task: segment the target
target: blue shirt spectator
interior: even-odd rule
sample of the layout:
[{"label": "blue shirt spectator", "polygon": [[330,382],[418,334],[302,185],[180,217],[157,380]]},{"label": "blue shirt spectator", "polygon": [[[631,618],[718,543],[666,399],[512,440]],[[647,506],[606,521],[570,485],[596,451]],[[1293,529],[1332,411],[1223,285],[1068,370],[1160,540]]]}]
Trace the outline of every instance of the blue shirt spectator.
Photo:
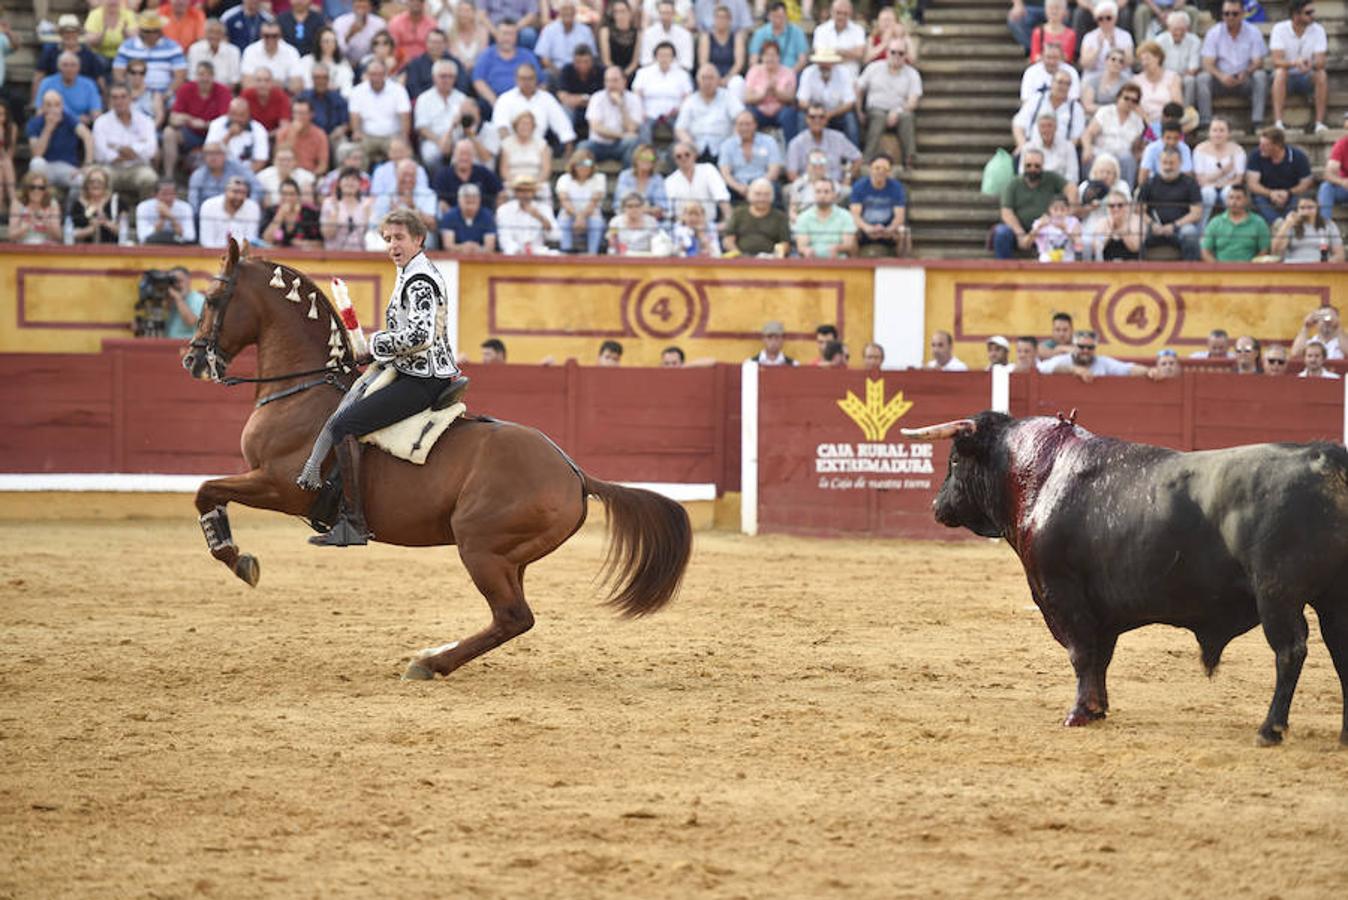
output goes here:
[{"label": "blue shirt spectator", "polygon": [[176,73],[186,73],[186,59],[182,48],[173,40],[160,36],[152,46],[146,44],[139,35],[127,39],[122,43],[113,62],[114,77],[121,77],[131,60],[145,61],[146,67],[146,89],[152,92],[162,94],[170,90]]},{"label": "blue shirt spectator", "polygon": [[737,135],[732,135],[721,144],[717,157],[718,165],[727,168],[734,180],[745,185],[760,177],[769,177],[769,170],[773,165],[783,165],[782,155],[776,141],[761,133],[754,133],[750,159],[745,158],[742,139]]},{"label": "blue shirt spectator", "polygon": [[[748,51],[751,57],[756,57],[761,51],[762,45],[769,39],[777,43],[781,52],[781,62],[785,67],[799,70],[798,61],[808,60],[809,46],[803,31],[794,24],[787,22],[782,33],[775,33],[772,18],[774,14],[770,13],[769,20],[754,31],[749,43]],[[785,22],[784,11],[782,17]]]},{"label": "blue shirt spectator", "polygon": [[[1160,155],[1166,145],[1163,139],[1157,139],[1147,144],[1142,155],[1139,171],[1145,170],[1149,172],[1149,177],[1160,175]],[[1192,152],[1187,143],[1181,140],[1176,145],[1181,157],[1181,173],[1193,173],[1193,167]]]},{"label": "blue shirt spectator", "polygon": [[[864,178],[857,181],[852,187],[850,203],[861,205],[861,220],[869,225],[888,225],[894,220],[894,207],[906,207],[906,192],[901,183],[893,178],[887,179],[883,187],[876,188],[871,178]],[[861,235],[863,244],[866,238]]]},{"label": "blue shirt spectator", "polygon": [[192,174],[189,180],[189,195],[188,200],[194,212],[199,214],[201,205],[204,201],[224,193],[229,180],[234,177],[242,177],[249,185],[251,198],[261,206],[264,196],[263,188],[250,167],[239,161],[225,157],[221,171],[217,174],[210,170],[209,163],[199,166]]},{"label": "blue shirt spectator", "polygon": [[576,48],[582,45],[586,46],[597,53],[598,45],[590,26],[575,20],[569,32],[565,28],[561,19],[556,19],[543,28],[533,49],[534,54],[541,59],[546,59],[553,68],[558,69],[572,62]]},{"label": "blue shirt spectator", "polygon": [[[80,75],[97,82],[107,74],[107,62],[87,46],[81,45],[76,53],[80,61]],[[36,70],[44,75],[56,74],[58,70],[58,60],[61,53],[68,51],[59,43],[42,44]]]},{"label": "blue shirt spectator", "polygon": [[454,206],[439,217],[438,224],[441,231],[453,232],[455,244],[474,243],[486,247],[486,237],[495,235],[497,231],[494,215],[490,209],[482,207],[474,217],[472,222],[466,222],[459,207]]},{"label": "blue shirt spectator", "polygon": [[498,50],[497,45],[493,44],[480,53],[473,69],[473,81],[484,81],[495,94],[499,95],[514,88],[516,84],[516,71],[519,66],[526,63],[532,65],[538,74],[541,83],[544,79],[544,73],[537,57],[533,52],[523,47],[517,47],[509,59],[502,58]]},{"label": "blue shirt spectator", "polygon": [[274,17],[257,5],[256,11],[250,14],[246,10],[246,4],[242,4],[230,9],[220,16],[220,20],[226,29],[227,39],[242,52],[247,46],[260,40],[262,24],[274,21]]},{"label": "blue shirt spectator", "polygon": [[644,199],[648,208],[652,208],[663,212],[669,210],[670,206],[663,178],[656,174],[648,179],[645,191],[638,189],[635,173],[632,168],[626,168],[619,174],[614,195],[618,203],[630,193],[636,193]]},{"label": "blue shirt spectator", "polygon": [[85,121],[91,122],[103,109],[100,90],[94,81],[79,74],[72,84],[66,84],[61,75],[57,73],[43,78],[36,94],[37,102],[51,89],[62,96],[66,112],[74,115],[78,118],[88,117]]},{"label": "blue shirt spectator", "polygon": [[[64,111],[61,122],[51,134],[43,157],[48,163],[59,162],[78,167],[80,163],[81,142],[76,130],[80,120],[68,111]],[[25,127],[25,134],[30,141],[40,136],[46,124],[46,120],[39,106],[38,112],[29,119]]]},{"label": "blue shirt spectator", "polygon": [[462,185],[470,183],[476,185],[481,191],[484,208],[494,208],[496,200],[502,189],[502,184],[496,174],[486,167],[479,164],[473,163],[466,179],[460,175],[453,162],[438,167],[431,180],[431,187],[439,198],[452,207],[457,204],[458,190]]},{"label": "blue shirt spectator", "polygon": [[313,88],[300,93],[299,98],[307,101],[311,106],[315,125],[329,135],[336,129],[349,124],[349,110],[345,100],[337,90],[329,90],[319,94]]}]

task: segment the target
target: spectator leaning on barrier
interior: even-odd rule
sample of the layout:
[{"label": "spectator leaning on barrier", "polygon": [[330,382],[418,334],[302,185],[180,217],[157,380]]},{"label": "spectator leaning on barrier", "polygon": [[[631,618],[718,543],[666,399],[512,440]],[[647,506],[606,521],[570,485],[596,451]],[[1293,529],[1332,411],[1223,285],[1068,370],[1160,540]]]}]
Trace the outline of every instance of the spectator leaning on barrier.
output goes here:
[{"label": "spectator leaning on barrier", "polygon": [[1014,368],[1014,372],[1025,373],[1036,369],[1038,360],[1038,339],[1033,336],[1021,336],[1016,339],[1016,360]]},{"label": "spectator leaning on barrier", "polygon": [[964,362],[953,356],[953,337],[948,331],[938,330],[933,332],[930,342],[932,357],[926,364],[926,368],[950,372],[961,372],[968,371],[968,367]]},{"label": "spectator leaning on barrier", "polygon": [[1207,337],[1207,345],[1205,349],[1191,353],[1189,358],[1198,360],[1227,359],[1231,358],[1229,332],[1221,328],[1215,328],[1210,331]]},{"label": "spectator leaning on barrier", "polygon": [[1233,372],[1246,375],[1261,374],[1260,365],[1259,342],[1250,335],[1242,335],[1237,338],[1234,345],[1236,363]]},{"label": "spectator leaning on barrier", "polygon": [[1271,127],[1261,130],[1258,146],[1249,152],[1246,165],[1246,185],[1251,195],[1255,210],[1270,226],[1292,209],[1297,195],[1311,191],[1314,185],[1309,159],[1304,151],[1287,145],[1285,134],[1281,128]]},{"label": "spectator leaning on barrier", "polygon": [[1201,190],[1192,176],[1181,172],[1181,155],[1176,147],[1166,147],[1160,155],[1160,175],[1147,181],[1138,192],[1138,201],[1143,204],[1143,212],[1146,225],[1146,246],[1170,245],[1179,249],[1182,259],[1192,261],[1200,259],[1201,221],[1203,208]]},{"label": "spectator leaning on barrier", "polygon": [[1336,223],[1322,218],[1314,197],[1305,194],[1297,200],[1296,207],[1274,228],[1270,251],[1287,263],[1345,262],[1345,251],[1342,236]]},{"label": "spectator leaning on barrier", "polygon": [[879,371],[883,366],[885,356],[884,349],[880,344],[872,342],[864,345],[862,359],[862,367],[869,371]]},{"label": "spectator leaning on barrier", "polygon": [[754,356],[750,357],[749,361],[757,363],[761,366],[797,366],[798,362],[786,354],[783,349],[785,338],[785,330],[783,324],[779,321],[770,321],[765,323],[761,330],[762,350]]},{"label": "spectator leaning on barrier", "polygon": [[1314,310],[1305,317],[1302,327],[1292,343],[1291,354],[1294,358],[1302,356],[1308,341],[1317,340],[1326,347],[1328,359],[1342,359],[1345,355],[1344,350],[1348,343],[1342,330],[1338,309],[1331,306],[1323,306]]},{"label": "spectator leaning on barrier", "polygon": [[1329,130],[1325,122],[1329,87],[1326,66],[1328,44],[1326,30],[1315,20],[1314,0],[1291,0],[1289,6],[1290,18],[1275,25],[1271,31],[1269,43],[1272,59],[1273,73],[1271,98],[1276,127],[1283,128],[1283,112],[1288,92],[1312,97],[1314,108],[1314,134]]},{"label": "spectator leaning on barrier", "polygon": [[1107,356],[1097,355],[1097,337],[1095,331],[1082,329],[1074,332],[1073,351],[1070,355],[1056,356],[1040,364],[1039,369],[1042,374],[1066,374],[1075,375],[1083,381],[1088,383],[1101,376],[1122,376],[1158,378],[1159,374],[1156,369],[1124,362]]},{"label": "spectator leaning on barrier", "polygon": [[1297,376],[1301,378],[1313,378],[1338,379],[1342,376],[1324,367],[1327,356],[1326,348],[1319,340],[1313,339],[1306,344],[1303,357],[1303,369]]},{"label": "spectator leaning on barrier", "polygon": [[1257,129],[1263,124],[1266,99],[1268,94],[1268,78],[1263,66],[1267,51],[1263,36],[1255,26],[1246,21],[1243,0],[1223,0],[1221,7],[1221,21],[1210,29],[1205,36],[1201,52],[1203,71],[1198,75],[1196,83],[1196,103],[1200,118],[1200,128],[1205,128],[1212,119],[1212,100],[1214,93],[1228,95],[1237,94],[1250,97],[1253,125]]},{"label": "spectator leaning on barrier", "polygon": [[1155,367],[1157,381],[1176,378],[1181,377],[1182,371],[1181,364],[1177,353],[1173,349],[1165,348],[1157,352]]},{"label": "spectator leaning on barrier", "polygon": [[501,364],[507,364],[507,347],[501,340],[494,338],[488,338],[479,345],[482,352],[482,364],[486,365]]},{"label": "spectator leaning on barrier", "polygon": [[1274,376],[1282,376],[1287,374],[1288,368],[1288,350],[1280,344],[1270,344],[1263,349],[1262,357],[1264,374]]},{"label": "spectator leaning on barrier", "polygon": [[1014,368],[1009,361],[1010,355],[1010,342],[1005,336],[995,335],[987,340],[986,344],[988,359],[987,371],[992,371],[1002,368],[1010,370]]},{"label": "spectator leaning on barrier", "polygon": [[839,342],[839,334],[836,325],[825,323],[816,327],[814,334],[818,353],[815,359],[808,364],[814,367],[824,366],[826,362],[826,351],[830,343]]},{"label": "spectator leaning on barrier", "polygon": [[595,364],[600,367],[620,367],[624,349],[620,342],[613,340],[605,340],[600,345]]},{"label": "spectator leaning on barrier", "polygon": [[1227,189],[1226,212],[1211,219],[1204,231],[1201,247],[1202,259],[1207,262],[1249,262],[1257,256],[1268,253],[1271,246],[1271,234],[1267,223],[1262,217],[1249,213],[1249,195],[1245,185],[1233,184]]}]

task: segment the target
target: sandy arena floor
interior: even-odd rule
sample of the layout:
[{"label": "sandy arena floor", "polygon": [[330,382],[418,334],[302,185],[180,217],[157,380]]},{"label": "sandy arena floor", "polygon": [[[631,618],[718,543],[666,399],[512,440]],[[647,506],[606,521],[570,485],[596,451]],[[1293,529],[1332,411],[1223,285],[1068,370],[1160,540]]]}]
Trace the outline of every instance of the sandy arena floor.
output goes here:
[{"label": "sandy arena floor", "polygon": [[1015,557],[1002,545],[797,540],[700,533],[684,593],[667,612],[641,622],[618,621],[596,603],[591,581],[602,555],[602,532],[590,527],[528,574],[537,628],[445,681],[403,684],[397,678],[410,652],[476,630],[487,612],[450,550],[322,550],[306,547],[302,526],[276,517],[236,519],[235,537],[263,561],[262,585],[251,591],[208,556],[186,500],[182,522],[0,523],[0,897],[836,897],[1161,896],[1325,898],[1348,894],[1348,751],[1338,750],[1339,686],[1315,628],[1286,746],[1265,751],[1252,744],[1271,692],[1274,660],[1257,631],[1235,641],[1214,681],[1204,678],[1189,634],[1156,626],[1123,637],[1111,673],[1112,718],[1086,730],[1058,726],[1074,695],[1069,663],[1033,608]]}]

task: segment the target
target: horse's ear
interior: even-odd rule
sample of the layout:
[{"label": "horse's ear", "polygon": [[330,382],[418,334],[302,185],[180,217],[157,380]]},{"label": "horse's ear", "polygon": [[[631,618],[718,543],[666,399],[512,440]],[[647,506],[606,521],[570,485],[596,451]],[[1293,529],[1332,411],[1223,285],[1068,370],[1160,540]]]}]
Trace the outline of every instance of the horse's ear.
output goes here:
[{"label": "horse's ear", "polygon": [[239,245],[233,236],[229,235],[228,240],[226,259],[226,271],[232,271],[238,263],[240,255],[240,250]]},{"label": "horse's ear", "polygon": [[239,254],[240,258],[245,259],[249,258],[250,248],[248,240],[246,238],[241,241]]}]

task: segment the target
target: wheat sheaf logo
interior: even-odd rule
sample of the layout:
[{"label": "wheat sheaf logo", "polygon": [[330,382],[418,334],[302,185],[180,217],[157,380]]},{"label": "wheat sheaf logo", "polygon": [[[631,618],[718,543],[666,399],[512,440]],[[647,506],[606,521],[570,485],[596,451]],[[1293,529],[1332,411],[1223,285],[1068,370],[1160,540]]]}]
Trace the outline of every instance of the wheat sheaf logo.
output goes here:
[{"label": "wheat sheaf logo", "polygon": [[844,399],[837,401],[839,408],[856,423],[868,441],[883,441],[891,427],[912,408],[914,402],[906,401],[901,390],[887,401],[884,395],[885,391],[883,379],[868,379],[866,380],[865,401],[849,390]]}]

